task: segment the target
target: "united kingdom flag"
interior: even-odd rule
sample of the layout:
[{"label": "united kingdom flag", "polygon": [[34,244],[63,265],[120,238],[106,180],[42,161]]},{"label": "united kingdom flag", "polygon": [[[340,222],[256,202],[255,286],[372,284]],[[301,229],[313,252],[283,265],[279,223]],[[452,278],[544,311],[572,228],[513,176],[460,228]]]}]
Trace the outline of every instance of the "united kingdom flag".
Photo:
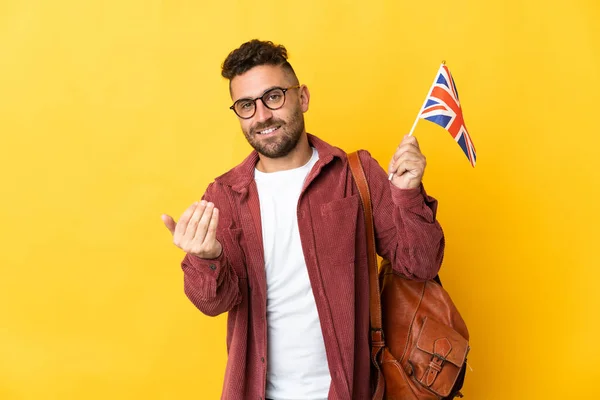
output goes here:
[{"label": "united kingdom flag", "polygon": [[476,151],[465,124],[457,90],[451,74],[447,66],[442,64],[439,70],[433,85],[424,105],[419,117],[435,123],[441,126],[448,131],[461,148],[466,155],[473,168],[476,163]]}]

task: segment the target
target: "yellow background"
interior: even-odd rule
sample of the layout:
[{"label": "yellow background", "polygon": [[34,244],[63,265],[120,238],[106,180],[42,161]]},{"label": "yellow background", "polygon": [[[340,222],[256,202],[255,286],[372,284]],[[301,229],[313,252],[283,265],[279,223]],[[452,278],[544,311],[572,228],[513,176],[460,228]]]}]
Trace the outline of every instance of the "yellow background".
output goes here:
[{"label": "yellow background", "polygon": [[0,244],[0,399],[216,399],[220,393],[225,362],[225,317],[209,318],[197,311],[182,293],[181,251],[174,247],[159,217],[164,211],[177,218],[214,177],[238,163],[250,150],[231,111],[226,81],[220,77],[220,65],[229,51],[252,38],[269,39],[286,45],[301,81],[310,87],[313,99],[307,117],[307,130],[348,151],[367,147],[384,167],[404,133],[410,128],[442,58],[446,59],[458,85],[467,124],[480,157],[474,170],[445,130],[422,120],[415,133],[428,160],[425,182],[428,192],[440,200],[439,219],[446,233],[447,247],[441,277],[470,327],[472,350],[464,393],[471,399],[567,399],[598,398],[600,317],[598,234],[599,167],[598,96],[600,89],[600,7],[596,0],[556,1],[326,1],[243,1],[225,2],[133,0],[81,1],[3,0],[0,4]]}]

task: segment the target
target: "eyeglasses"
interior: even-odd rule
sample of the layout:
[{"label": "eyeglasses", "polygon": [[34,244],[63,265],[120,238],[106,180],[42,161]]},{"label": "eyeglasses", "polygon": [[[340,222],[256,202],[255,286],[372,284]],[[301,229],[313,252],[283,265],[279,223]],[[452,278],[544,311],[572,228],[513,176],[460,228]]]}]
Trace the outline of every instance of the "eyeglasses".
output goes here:
[{"label": "eyeglasses", "polygon": [[250,119],[256,114],[256,101],[260,99],[266,108],[273,110],[281,109],[285,103],[285,95],[288,90],[297,88],[301,85],[296,85],[288,88],[281,88],[277,87],[268,90],[261,96],[253,99],[249,98],[238,99],[230,108],[235,112],[237,116],[243,119]]}]

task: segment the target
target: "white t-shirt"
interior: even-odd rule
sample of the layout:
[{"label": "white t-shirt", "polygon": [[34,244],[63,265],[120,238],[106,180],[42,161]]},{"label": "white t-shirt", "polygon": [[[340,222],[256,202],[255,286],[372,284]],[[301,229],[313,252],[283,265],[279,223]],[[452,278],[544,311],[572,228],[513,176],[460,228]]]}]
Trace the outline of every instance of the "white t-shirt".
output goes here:
[{"label": "white t-shirt", "polygon": [[297,207],[299,198],[305,179],[318,159],[318,152],[313,147],[313,154],[309,162],[300,168],[270,173],[265,173],[255,170],[255,179],[259,194],[266,273],[267,295],[268,357],[266,398],[278,400],[288,399],[315,400],[327,399],[331,381],[320,323],[301,245],[297,217]]}]

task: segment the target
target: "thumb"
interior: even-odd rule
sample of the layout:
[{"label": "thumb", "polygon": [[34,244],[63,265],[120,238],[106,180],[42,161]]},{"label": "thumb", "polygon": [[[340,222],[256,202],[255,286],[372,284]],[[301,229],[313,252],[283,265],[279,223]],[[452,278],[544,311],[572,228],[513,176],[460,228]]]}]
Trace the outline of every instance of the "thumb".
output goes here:
[{"label": "thumb", "polygon": [[167,228],[172,233],[170,234],[174,234],[175,228],[176,228],[176,224],[172,217],[171,217],[168,215],[164,214],[160,216],[163,222]]}]

